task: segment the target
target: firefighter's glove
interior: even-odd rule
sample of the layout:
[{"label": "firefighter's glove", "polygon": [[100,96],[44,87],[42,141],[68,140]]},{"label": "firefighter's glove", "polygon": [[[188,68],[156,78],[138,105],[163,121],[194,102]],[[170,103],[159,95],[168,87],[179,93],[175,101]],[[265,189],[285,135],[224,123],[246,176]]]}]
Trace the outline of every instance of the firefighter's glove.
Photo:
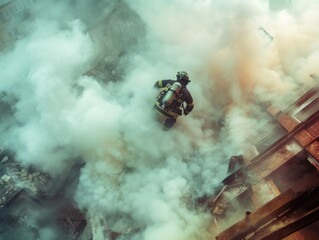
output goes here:
[{"label": "firefighter's glove", "polygon": [[184,111],[184,115],[186,116],[190,113],[189,112]]}]

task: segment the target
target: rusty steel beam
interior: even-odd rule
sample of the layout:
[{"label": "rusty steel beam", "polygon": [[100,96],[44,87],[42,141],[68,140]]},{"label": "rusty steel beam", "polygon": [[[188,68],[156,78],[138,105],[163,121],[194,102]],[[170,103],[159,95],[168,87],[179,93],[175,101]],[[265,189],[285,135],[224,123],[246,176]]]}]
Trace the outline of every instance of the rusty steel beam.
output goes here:
[{"label": "rusty steel beam", "polygon": [[317,140],[314,141],[306,147],[307,151],[318,161],[319,161],[319,141]]},{"label": "rusty steel beam", "polygon": [[252,237],[252,239],[257,240],[274,240],[281,239],[292,234],[301,229],[319,220],[319,186],[315,187],[315,188],[305,192],[298,196],[292,202],[290,209],[274,219],[273,221],[257,230]]},{"label": "rusty steel beam", "polygon": [[317,87],[314,87],[309,90],[289,107],[288,108],[286,111],[286,112],[293,113],[294,110],[294,113],[297,109],[297,111],[303,109],[311,102],[318,97],[318,85],[317,83]]},{"label": "rusty steel beam", "polygon": [[[304,122],[295,127],[294,129],[285,136],[280,139],[273,144],[251,160],[251,163],[247,167],[243,167],[233,173],[224,179],[222,183],[230,185],[235,183],[238,175],[245,175],[248,171],[253,170],[254,172],[256,166],[260,164],[259,162],[263,162],[271,159],[271,155],[275,152],[281,152],[285,145],[289,144],[293,142],[296,147],[295,143],[300,144],[301,150],[305,145],[309,145],[313,139],[319,137],[319,111]],[[260,165],[268,165],[266,163],[262,164]],[[286,161],[290,159],[285,158]],[[304,131],[307,130],[307,133]]]},{"label": "rusty steel beam", "polygon": [[299,217],[296,213],[290,216],[289,218],[276,222],[268,230],[268,235],[266,232],[266,234],[262,236],[254,235],[253,239],[256,240],[273,240],[282,239],[299,230],[319,220],[319,207],[315,208],[315,209],[305,213],[306,214],[300,214]]},{"label": "rusty steel beam", "polygon": [[252,213],[242,220],[236,223],[218,235],[215,239],[222,240],[240,240],[244,239],[263,240],[279,240],[305,227],[318,220],[319,220],[319,185],[314,188],[307,190],[297,195],[291,190],[285,192]]},{"label": "rusty steel beam", "polygon": [[301,145],[304,147],[311,143],[315,138],[307,131],[307,130],[303,129],[301,130],[294,135],[294,137],[299,143]]},{"label": "rusty steel beam", "polygon": [[280,112],[281,113],[277,114],[276,118],[279,123],[289,132],[293,131],[293,130],[298,126],[299,122],[292,118],[288,115],[284,113]]},{"label": "rusty steel beam", "polygon": [[306,129],[314,138],[318,138],[319,136],[319,119],[316,120],[318,121],[316,121],[306,128]]},{"label": "rusty steel beam", "polygon": [[225,230],[216,237],[216,239],[221,240],[234,240],[241,239],[245,236],[254,231],[261,225],[267,222],[282,211],[285,206],[295,197],[295,193],[291,190],[288,190],[272,200],[267,203],[258,209],[254,212],[247,216],[242,220],[233,225]]},{"label": "rusty steel beam", "polygon": [[255,180],[260,180],[266,177],[281,166],[300,153],[302,153],[303,149],[296,141],[292,140],[283,145],[276,151],[271,153],[261,161],[256,162],[248,166],[247,166],[246,170],[249,172],[249,176]]}]

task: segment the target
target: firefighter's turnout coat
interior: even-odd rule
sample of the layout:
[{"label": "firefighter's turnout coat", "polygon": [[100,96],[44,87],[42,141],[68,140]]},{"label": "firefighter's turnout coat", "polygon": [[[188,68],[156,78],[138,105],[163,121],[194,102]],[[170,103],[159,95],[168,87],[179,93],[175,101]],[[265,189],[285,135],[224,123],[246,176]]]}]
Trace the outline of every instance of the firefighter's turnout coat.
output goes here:
[{"label": "firefighter's turnout coat", "polygon": [[[186,87],[182,85],[182,87],[178,93],[177,93],[175,98],[172,102],[168,107],[163,107],[163,99],[168,91],[171,91],[170,88],[176,81],[174,80],[160,80],[156,82],[155,82],[154,86],[155,88],[164,89],[158,94],[154,108],[163,115],[168,118],[175,119],[180,115],[183,113],[186,115],[190,113],[193,109],[194,105],[193,103],[193,99],[189,91]],[[186,104],[186,106],[184,106],[184,101]]]}]

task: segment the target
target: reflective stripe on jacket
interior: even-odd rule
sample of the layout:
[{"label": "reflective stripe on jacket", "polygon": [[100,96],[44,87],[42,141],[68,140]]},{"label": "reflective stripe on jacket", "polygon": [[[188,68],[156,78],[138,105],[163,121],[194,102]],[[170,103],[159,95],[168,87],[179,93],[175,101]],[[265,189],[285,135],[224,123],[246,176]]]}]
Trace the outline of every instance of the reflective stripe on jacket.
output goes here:
[{"label": "reflective stripe on jacket", "polygon": [[[165,115],[163,111],[172,117],[176,118],[177,116],[182,114],[182,109],[181,111],[182,107],[186,115],[192,111],[194,107],[193,100],[192,96],[188,90],[184,85],[176,97],[171,104],[168,109],[165,109],[161,108],[162,104],[162,101],[165,95],[168,90],[176,81],[172,80],[160,80],[156,82],[155,81],[154,87],[162,89],[164,89],[158,94],[156,103],[154,107],[154,108],[160,112]],[[186,105],[185,110],[183,104],[185,101]]]}]

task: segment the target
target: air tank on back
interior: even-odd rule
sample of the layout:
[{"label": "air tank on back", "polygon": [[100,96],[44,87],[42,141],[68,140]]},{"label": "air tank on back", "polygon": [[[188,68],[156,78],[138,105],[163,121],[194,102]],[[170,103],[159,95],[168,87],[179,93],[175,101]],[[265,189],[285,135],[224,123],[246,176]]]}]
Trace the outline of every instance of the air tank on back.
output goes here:
[{"label": "air tank on back", "polygon": [[179,82],[175,82],[169,89],[163,99],[163,105],[164,107],[168,107],[173,101],[180,91],[182,87],[180,83]]}]

